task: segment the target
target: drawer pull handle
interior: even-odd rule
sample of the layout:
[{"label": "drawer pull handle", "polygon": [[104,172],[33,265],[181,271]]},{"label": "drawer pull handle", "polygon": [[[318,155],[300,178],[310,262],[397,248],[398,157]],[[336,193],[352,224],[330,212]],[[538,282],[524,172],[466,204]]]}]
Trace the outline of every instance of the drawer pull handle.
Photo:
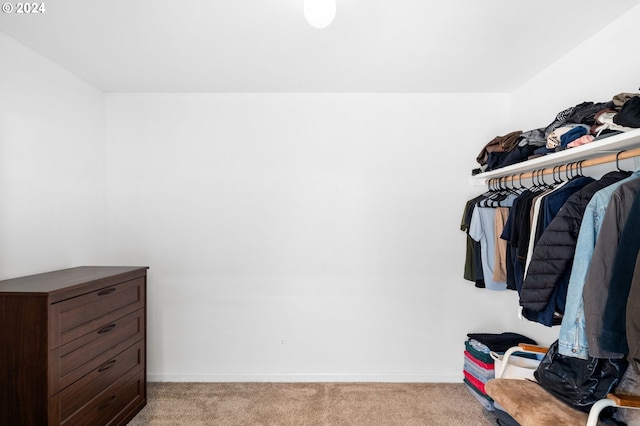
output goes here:
[{"label": "drawer pull handle", "polygon": [[109,369],[115,365],[116,361],[115,359],[108,362],[101,366],[98,370],[99,373],[101,373]]},{"label": "drawer pull handle", "polygon": [[108,407],[116,398],[115,394],[114,396],[113,394],[107,401],[100,406],[99,406],[98,410],[100,411]]},{"label": "drawer pull handle", "polygon": [[109,288],[102,290],[99,293],[98,291],[98,296],[102,296],[110,294],[115,292],[116,290],[116,288]]},{"label": "drawer pull handle", "polygon": [[103,334],[108,332],[112,330],[116,327],[116,324],[112,323],[102,328],[98,331],[98,334]]}]

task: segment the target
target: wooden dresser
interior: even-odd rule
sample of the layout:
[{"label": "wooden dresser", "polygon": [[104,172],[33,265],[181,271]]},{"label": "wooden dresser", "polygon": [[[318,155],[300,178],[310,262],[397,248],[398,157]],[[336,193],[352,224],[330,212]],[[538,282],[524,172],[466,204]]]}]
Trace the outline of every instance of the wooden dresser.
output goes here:
[{"label": "wooden dresser", "polygon": [[146,404],[146,267],[109,267],[87,266],[0,281],[0,425],[18,426],[23,425],[126,425]]}]

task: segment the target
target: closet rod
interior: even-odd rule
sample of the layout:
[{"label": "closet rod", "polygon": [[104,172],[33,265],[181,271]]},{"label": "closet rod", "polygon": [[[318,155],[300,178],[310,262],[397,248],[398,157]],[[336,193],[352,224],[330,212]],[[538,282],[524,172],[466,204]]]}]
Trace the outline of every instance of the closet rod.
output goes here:
[{"label": "closet rod", "polygon": [[617,161],[615,159],[621,160],[640,156],[640,148],[636,148],[634,149],[626,150],[603,156],[585,160],[573,162],[557,165],[555,167],[539,169],[524,173],[518,173],[508,176],[513,176],[519,179],[529,179],[533,176],[537,175],[538,176],[560,172],[561,173],[576,167],[580,168],[580,167],[584,168]]}]

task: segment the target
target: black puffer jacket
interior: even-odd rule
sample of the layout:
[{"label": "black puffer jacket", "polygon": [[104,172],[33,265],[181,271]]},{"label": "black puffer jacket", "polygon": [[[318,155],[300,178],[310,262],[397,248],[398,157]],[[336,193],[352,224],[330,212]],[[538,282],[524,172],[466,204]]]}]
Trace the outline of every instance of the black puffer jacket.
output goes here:
[{"label": "black puffer jacket", "polygon": [[563,286],[563,291],[557,292],[565,298],[557,303],[556,310],[560,312],[564,311],[568,283],[580,227],[586,207],[595,193],[605,187],[629,176],[628,172],[617,172],[609,172],[599,180],[591,183],[572,195],[568,199],[540,237],[535,247],[520,294],[520,305],[527,309],[537,312],[543,311],[549,303],[555,286]]}]

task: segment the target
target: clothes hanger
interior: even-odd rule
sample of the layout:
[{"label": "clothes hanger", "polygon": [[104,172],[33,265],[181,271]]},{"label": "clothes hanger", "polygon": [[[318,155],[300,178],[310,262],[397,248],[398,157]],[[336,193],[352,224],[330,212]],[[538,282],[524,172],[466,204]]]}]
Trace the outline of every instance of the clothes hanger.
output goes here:
[{"label": "clothes hanger", "polygon": [[582,164],[583,160],[579,160],[581,161],[576,162],[576,173],[575,177],[583,177],[582,172]]},{"label": "clothes hanger", "polygon": [[544,168],[540,170],[541,172],[542,189],[547,189],[552,187],[552,185],[548,184],[544,179],[544,173],[545,169]]},{"label": "clothes hanger", "polygon": [[504,189],[502,185],[502,181],[503,177],[495,178],[494,188],[493,192],[490,197],[486,198],[484,203],[484,207],[490,207],[494,208],[497,207],[501,207],[500,202],[504,200],[508,196]]},{"label": "clothes hanger", "polygon": [[576,163],[576,168],[577,172],[576,177],[584,177],[583,172],[583,166],[582,168],[583,162],[586,160],[581,160]]},{"label": "clothes hanger", "polygon": [[616,155],[616,167],[620,173],[621,172],[629,173],[629,172],[620,168],[619,163],[619,157],[621,153],[625,152],[625,150],[621,150],[623,151],[619,151]]},{"label": "clothes hanger", "polygon": [[531,182],[531,187],[528,189],[532,190],[535,190],[537,187],[537,174],[538,170],[537,169],[531,171],[531,178],[530,176]]},{"label": "clothes hanger", "polygon": [[488,197],[484,199],[483,207],[492,207],[488,204],[490,203],[497,192],[497,180],[500,178],[493,178],[490,183],[493,185],[490,190],[490,193]]},{"label": "clothes hanger", "polygon": [[[536,191],[541,191],[544,189],[548,187],[547,183],[545,182],[543,177],[545,168],[541,168],[543,169],[539,169],[535,170],[535,178],[536,182],[533,188],[531,189]],[[534,175],[532,171],[532,179]]]},{"label": "clothes hanger", "polygon": [[505,199],[507,195],[505,189],[502,184],[503,184],[503,177],[498,178],[498,191],[496,195],[492,201],[492,203],[491,207],[499,207],[501,206],[500,202]]},{"label": "clothes hanger", "polygon": [[490,178],[487,183],[487,191],[483,194],[482,195],[483,199],[482,199],[477,202],[477,206],[484,207],[488,207],[488,200],[492,195],[494,193],[494,189],[493,185],[496,178]]},{"label": "clothes hanger", "polygon": [[[554,184],[557,185],[563,182],[560,177],[560,171],[561,165],[556,165],[558,166],[554,166],[552,172],[552,177],[554,181]],[[556,177],[556,170],[558,170],[558,177]]]},{"label": "clothes hanger", "polygon": [[518,175],[518,185],[520,185],[518,189],[521,191],[524,191],[528,188],[522,184],[522,176],[524,176],[524,172]]},{"label": "clothes hanger", "polygon": [[520,194],[520,190],[515,185],[515,176],[517,175],[510,175],[511,179],[511,191],[514,195],[518,195]]},{"label": "clothes hanger", "polygon": [[538,191],[542,186],[542,184],[540,178],[540,171],[543,169],[537,169],[534,171],[532,171],[532,180],[533,182],[535,176],[535,182],[533,185],[532,190]]},{"label": "clothes hanger", "polygon": [[[565,166],[565,176],[567,180],[568,181],[572,179],[573,179],[573,164],[575,163],[567,163]],[[571,171],[571,176],[569,176],[569,171]]]},{"label": "clothes hanger", "polygon": [[562,164],[560,165],[558,165],[557,174],[559,183],[563,183],[565,181],[562,178],[561,172]]}]

